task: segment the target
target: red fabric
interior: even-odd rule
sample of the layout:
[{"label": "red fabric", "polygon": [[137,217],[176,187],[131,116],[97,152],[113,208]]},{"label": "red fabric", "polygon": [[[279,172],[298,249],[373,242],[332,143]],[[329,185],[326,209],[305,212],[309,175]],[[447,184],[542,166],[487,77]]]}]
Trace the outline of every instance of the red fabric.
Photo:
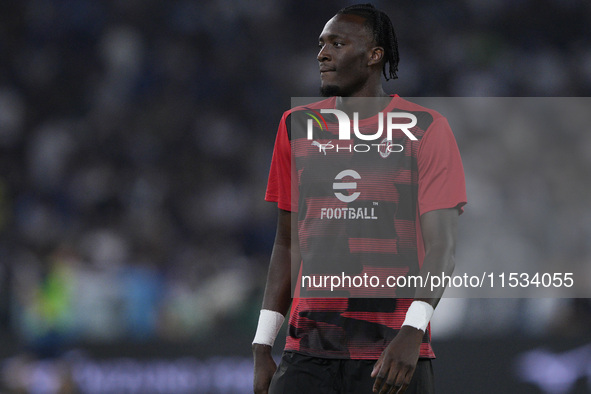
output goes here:
[{"label": "red fabric", "polygon": [[281,119],[276,138],[269,176],[265,200],[278,203],[278,208],[292,212],[291,201],[291,157],[290,144],[285,121],[289,112],[286,112]]},{"label": "red fabric", "polygon": [[419,179],[418,206],[420,215],[433,210],[457,207],[463,212],[463,207],[466,203],[466,191],[463,167],[459,151],[450,127],[446,119],[441,117],[434,121],[421,140],[419,147],[418,159]]},{"label": "red fabric", "polygon": [[[464,172],[460,154],[454,137],[447,120],[443,117],[438,117],[433,123],[421,140],[419,147],[418,161],[419,177],[419,194],[418,198],[419,216],[432,210],[458,207],[463,213],[463,206],[467,203]],[[290,110],[283,114],[278,128],[268,181],[265,200],[278,203],[278,208],[290,211],[297,211],[296,207],[291,208],[291,149],[285,122]]]},{"label": "red fabric", "polygon": [[[457,207],[462,211],[466,201],[464,174],[459,151],[447,120],[439,114],[399,98],[394,98],[392,108],[404,111],[428,111],[433,117],[433,121],[419,140],[404,154],[416,156],[418,179],[418,202],[415,222],[409,221],[409,226],[416,226],[416,248],[419,266],[421,266],[425,255],[420,227],[420,215],[433,210]],[[290,320],[290,331],[296,329],[296,336],[288,335],[286,349],[324,357],[342,357],[342,352],[327,349],[317,353],[314,348],[304,348],[297,334],[306,331],[313,335],[331,330],[331,335],[338,335],[340,328],[329,324],[324,328],[324,323],[302,317],[311,312],[340,313],[343,318],[353,318],[364,321],[377,323],[395,330],[399,329],[412,299],[399,299],[394,313],[359,312],[348,313],[345,299],[326,298],[295,298],[292,305]],[[290,211],[297,211],[297,194],[293,195],[293,208],[292,201],[291,181],[299,178],[293,173],[291,148],[286,122],[291,110],[284,113],[278,128],[265,199],[277,203],[279,208]],[[349,357],[355,359],[377,359],[388,343],[384,342],[377,347],[375,343],[357,342],[350,340],[348,347]],[[434,357],[430,343],[422,343],[420,353],[421,357]],[[329,99],[317,104],[319,108],[334,108],[334,102]],[[395,247],[389,243],[379,244],[382,248]],[[364,240],[364,247],[373,245],[371,241]],[[354,237],[350,242],[354,250],[356,245]],[[316,343],[322,343],[322,337],[317,337]],[[425,335],[430,338],[430,328]],[[313,207],[313,202],[309,202],[308,208]],[[406,242],[414,242],[411,238]],[[297,191],[296,184],[293,191]],[[319,141],[325,143],[329,141]]]}]

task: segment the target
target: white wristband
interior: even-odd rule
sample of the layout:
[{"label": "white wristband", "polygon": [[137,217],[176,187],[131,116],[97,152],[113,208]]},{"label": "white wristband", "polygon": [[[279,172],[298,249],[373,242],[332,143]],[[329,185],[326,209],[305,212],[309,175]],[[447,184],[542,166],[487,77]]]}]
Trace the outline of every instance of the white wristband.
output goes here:
[{"label": "white wristband", "polygon": [[281,313],[274,311],[263,309],[260,312],[257,330],[252,344],[261,344],[273,346],[275,339],[285,319]]},{"label": "white wristband", "polygon": [[425,332],[434,311],[434,308],[429,304],[423,301],[413,301],[407,311],[405,320],[402,325],[411,326]]}]

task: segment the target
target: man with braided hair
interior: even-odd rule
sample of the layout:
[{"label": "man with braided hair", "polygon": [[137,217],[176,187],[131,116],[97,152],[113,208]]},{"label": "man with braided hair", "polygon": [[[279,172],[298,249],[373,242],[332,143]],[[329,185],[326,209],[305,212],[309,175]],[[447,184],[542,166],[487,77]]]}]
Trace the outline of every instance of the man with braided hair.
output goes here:
[{"label": "man with braided hair", "polygon": [[[457,221],[466,201],[463,168],[455,140],[446,119],[438,113],[384,92],[380,77],[396,78],[399,57],[396,37],[389,17],[368,3],[344,8],[328,21],[320,35],[318,56],[322,95],[330,98],[304,107],[310,113],[327,109],[359,113],[359,133],[376,132],[375,104],[385,113],[410,114],[416,121],[411,138],[398,129],[380,144],[379,152],[366,153],[361,163],[355,155],[338,150],[344,141],[334,123],[314,126],[314,142],[294,125],[302,112],[300,107],[285,112],[278,129],[265,199],[278,203],[278,223],[259,323],[253,344],[255,393],[429,393],[434,392],[429,320],[445,288],[417,288],[413,298],[378,297],[369,298],[353,294],[352,289],[340,293],[339,298],[308,298],[297,292],[291,299],[292,251],[297,254],[295,261],[301,262],[299,280],[309,261],[319,261],[327,266],[350,264],[359,273],[391,268],[404,275],[449,275],[453,272]],[[271,356],[272,345],[291,305],[291,311],[285,350],[278,368]],[[374,109],[351,105],[354,98],[368,98]],[[333,182],[352,175],[356,182],[339,188]],[[292,213],[297,224],[294,236],[296,250],[292,250]],[[328,210],[349,215],[337,218],[325,214]],[[345,195],[345,188],[357,188],[356,193]],[[395,145],[403,149],[388,150]],[[329,146],[338,149],[327,152]]]}]

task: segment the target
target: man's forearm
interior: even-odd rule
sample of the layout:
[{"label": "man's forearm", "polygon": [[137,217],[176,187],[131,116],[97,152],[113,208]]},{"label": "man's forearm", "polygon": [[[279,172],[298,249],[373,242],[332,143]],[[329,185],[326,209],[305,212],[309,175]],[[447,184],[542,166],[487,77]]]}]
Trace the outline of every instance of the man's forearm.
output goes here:
[{"label": "man's forearm", "polygon": [[444,286],[436,286],[432,288],[426,284],[426,280],[428,279],[427,275],[440,277],[444,274],[449,277],[453,272],[455,267],[454,245],[443,243],[431,246],[429,250],[427,250],[420,273],[424,286],[421,286],[416,289],[414,299],[426,302],[435,308],[443,295],[445,288]]},{"label": "man's forearm", "polygon": [[440,286],[432,288],[426,285],[427,275],[434,276],[451,275],[455,268],[455,254],[458,214],[457,209],[453,208],[428,212],[421,216],[421,226],[425,249],[425,256],[421,267],[420,274],[423,279],[424,286],[417,287],[414,299],[426,302],[435,308],[443,295],[446,287]]},{"label": "man's forearm", "polygon": [[262,307],[264,309],[276,311],[284,315],[286,314],[291,303],[291,246],[276,243],[273,249],[268,272]]},{"label": "man's forearm", "polygon": [[255,354],[259,352],[269,353],[281,326],[291,303],[291,272],[292,267],[291,260],[292,256],[291,239],[291,212],[279,209],[278,214],[277,231],[269,266],[261,312],[257,329],[253,343],[253,350]]}]

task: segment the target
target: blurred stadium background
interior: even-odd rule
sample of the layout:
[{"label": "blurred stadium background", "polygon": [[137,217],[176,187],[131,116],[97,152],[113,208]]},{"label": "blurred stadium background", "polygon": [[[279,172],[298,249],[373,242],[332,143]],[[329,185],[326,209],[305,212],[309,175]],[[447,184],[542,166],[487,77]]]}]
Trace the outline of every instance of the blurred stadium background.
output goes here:
[{"label": "blurred stadium background", "polygon": [[[278,120],[293,96],[317,95],[317,37],[325,22],[347,1],[228,0],[208,1],[182,0],[1,0],[0,9],[0,391],[29,393],[247,393],[251,386],[250,344],[256,326],[275,225],[275,206],[262,200]],[[591,94],[591,3],[584,0],[434,0],[426,1],[374,1],[393,18],[401,47],[400,79],[386,83],[389,91],[405,96],[584,97]],[[591,233],[590,184],[591,133],[583,129],[533,135],[512,145],[507,138],[455,130],[467,173],[469,203],[462,221],[457,260],[484,269],[497,259],[507,267],[531,268],[542,261],[554,267],[573,260],[589,266]],[[434,321],[437,382],[441,393],[573,393],[591,392],[591,304],[588,299],[547,299],[444,299]]]}]

